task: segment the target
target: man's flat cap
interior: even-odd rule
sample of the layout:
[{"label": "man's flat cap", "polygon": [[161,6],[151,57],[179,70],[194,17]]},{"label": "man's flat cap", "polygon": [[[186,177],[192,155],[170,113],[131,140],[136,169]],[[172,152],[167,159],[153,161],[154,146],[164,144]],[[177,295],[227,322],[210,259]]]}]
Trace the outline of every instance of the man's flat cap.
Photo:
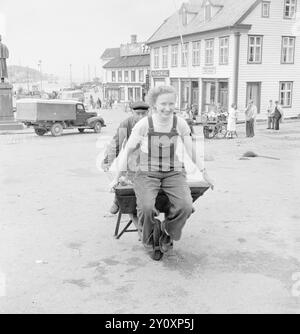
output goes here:
[{"label": "man's flat cap", "polygon": [[142,101],[138,102],[136,102],[132,104],[132,110],[149,110],[149,108],[150,108],[148,104]]}]

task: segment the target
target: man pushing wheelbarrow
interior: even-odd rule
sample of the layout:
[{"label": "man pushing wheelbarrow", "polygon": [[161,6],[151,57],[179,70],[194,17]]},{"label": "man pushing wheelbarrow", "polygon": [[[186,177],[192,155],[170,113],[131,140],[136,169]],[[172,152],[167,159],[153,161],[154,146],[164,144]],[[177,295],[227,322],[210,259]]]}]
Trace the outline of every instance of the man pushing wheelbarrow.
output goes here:
[{"label": "man pushing wheelbarrow", "polygon": [[[159,261],[172,246],[173,242],[181,239],[183,227],[193,212],[193,200],[190,187],[187,182],[185,168],[177,153],[178,143],[180,138],[189,157],[197,167],[202,174],[207,186],[213,188],[213,182],[209,177],[202,163],[202,159],[197,158],[196,149],[192,139],[190,128],[185,120],[174,115],[177,95],[173,87],[162,86],[153,88],[148,94],[148,102],[153,110],[153,115],[143,119],[135,126],[124,150],[120,155],[117,167],[117,175],[110,186],[114,187],[119,183],[119,178],[127,168],[130,155],[139,148],[138,168],[134,180],[134,186],[139,224],[142,228],[142,241],[145,247],[150,250],[150,255],[153,260]],[[168,199],[168,208],[165,212],[165,221],[157,220],[159,213],[157,206],[157,198],[162,191]]]}]

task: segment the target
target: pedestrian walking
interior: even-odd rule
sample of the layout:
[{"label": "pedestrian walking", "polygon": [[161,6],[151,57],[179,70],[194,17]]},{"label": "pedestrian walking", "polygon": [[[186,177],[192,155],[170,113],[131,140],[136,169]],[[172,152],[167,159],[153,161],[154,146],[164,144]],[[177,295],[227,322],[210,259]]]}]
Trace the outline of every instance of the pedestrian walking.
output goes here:
[{"label": "pedestrian walking", "polygon": [[274,119],[274,111],[275,107],[272,100],[270,100],[267,109],[268,125],[267,129],[274,129],[275,120]]},{"label": "pedestrian walking", "polygon": [[[136,195],[139,224],[142,228],[142,240],[145,247],[151,251],[151,256],[153,260],[159,261],[172,245],[173,240],[177,241],[181,239],[183,229],[187,220],[191,215],[193,211],[191,192],[187,183],[185,171],[183,164],[179,159],[176,153],[179,136],[181,138],[189,156],[203,174],[203,178],[213,189],[213,183],[209,178],[206,171],[201,162],[194,153],[190,128],[184,119],[175,115],[175,107],[177,96],[175,89],[169,86],[158,86],[149,91],[148,100],[154,111],[153,115],[143,119],[135,126],[130,137],[118,166],[118,176],[112,183],[117,183],[122,170],[126,169],[128,157],[140,146],[140,158],[139,167],[134,180],[134,190]],[[170,208],[165,220],[161,222],[156,218],[157,212],[155,207],[156,199],[161,188],[170,200]],[[160,245],[159,249],[154,245],[153,236],[155,226],[160,226],[161,230]]]},{"label": "pedestrian walking", "polygon": [[96,104],[97,104],[97,108],[100,109],[102,108],[102,102],[100,98],[98,98]]},{"label": "pedestrian walking", "polygon": [[234,103],[233,103],[230,108],[228,114],[228,118],[227,129],[226,138],[230,139],[234,139],[233,138],[235,134],[237,137],[237,133],[236,124],[238,116],[238,112],[237,105]]},{"label": "pedestrian walking", "polygon": [[257,115],[257,108],[254,104],[254,100],[250,100],[248,105],[245,111],[246,121],[246,136],[249,138],[251,138],[255,136],[255,123]]},{"label": "pedestrian walking", "polygon": [[282,122],[284,114],[283,115],[283,110],[278,101],[275,102],[274,117],[274,121],[275,125],[274,129],[277,131],[281,130],[280,129],[280,122]]},{"label": "pedestrian walking", "polygon": [[92,95],[90,95],[89,104],[90,102],[90,107],[93,109],[95,109],[95,104],[94,99]]},{"label": "pedestrian walking", "polygon": [[114,100],[112,98],[112,96],[109,100],[109,107],[111,110],[114,102]]}]

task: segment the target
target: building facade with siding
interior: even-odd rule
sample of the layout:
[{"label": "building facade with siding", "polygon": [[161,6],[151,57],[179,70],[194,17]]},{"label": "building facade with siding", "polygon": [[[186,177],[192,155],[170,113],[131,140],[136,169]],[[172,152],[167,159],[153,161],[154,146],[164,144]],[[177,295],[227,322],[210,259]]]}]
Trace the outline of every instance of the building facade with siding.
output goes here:
[{"label": "building facade with siding", "polygon": [[121,45],[120,50],[120,55],[112,59],[103,66],[105,72],[104,89],[104,96],[107,100],[111,98],[115,101],[121,102],[134,101],[139,101],[143,100],[146,94],[146,79],[149,74],[150,68],[150,55],[147,46],[143,43],[138,43],[137,41],[136,34],[131,37],[131,43]]},{"label": "building facade with siding", "polygon": [[285,110],[286,116],[296,116],[300,114],[300,98],[297,93],[300,88],[300,58],[299,7],[296,0],[273,0],[269,1],[253,0],[193,0],[182,5],[181,9],[164,22],[148,41],[151,51],[151,85],[159,85],[164,83],[173,85],[179,94],[178,107],[185,108],[196,104],[202,112],[206,112],[220,103],[224,109],[228,109],[231,103],[237,103],[239,110],[243,111],[247,103],[251,98],[255,101],[261,118],[265,118],[267,105],[269,100],[279,100]]}]

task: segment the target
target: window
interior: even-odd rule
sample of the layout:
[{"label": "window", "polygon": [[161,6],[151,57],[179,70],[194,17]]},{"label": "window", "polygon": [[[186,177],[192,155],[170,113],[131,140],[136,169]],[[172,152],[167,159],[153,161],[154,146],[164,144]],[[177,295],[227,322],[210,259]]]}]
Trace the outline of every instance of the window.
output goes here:
[{"label": "window", "polygon": [[144,82],[145,81],[144,70],[139,70],[139,82]]},{"label": "window", "polygon": [[284,64],[293,64],[294,62],[295,44],[295,37],[282,37],[282,56],[281,63]]},{"label": "window", "polygon": [[205,64],[206,66],[210,66],[214,64],[214,40],[212,39],[205,41]]},{"label": "window", "polygon": [[187,43],[186,43],[182,45],[182,67],[184,67],[188,66],[188,48],[189,44]]},{"label": "window", "polygon": [[268,1],[263,1],[262,4],[262,17],[265,18],[269,18],[270,16],[270,2]]},{"label": "window", "polygon": [[285,0],[284,7],[284,18],[291,19],[295,17],[296,11],[297,1],[295,0]]},{"label": "window", "polygon": [[160,49],[159,48],[155,48],[154,51],[154,68],[159,68],[159,53]]},{"label": "window", "polygon": [[205,9],[205,21],[207,21],[211,19],[212,15],[212,9],[210,4],[206,4]]},{"label": "window", "polygon": [[139,87],[135,88],[135,101],[141,101],[141,91]]},{"label": "window", "polygon": [[258,64],[262,62],[262,49],[263,37],[261,36],[249,36],[249,40],[248,57],[248,63],[256,63]]},{"label": "window", "polygon": [[136,72],[137,71],[133,70],[131,72],[131,82],[136,82]]},{"label": "window", "polygon": [[77,111],[82,112],[86,111],[85,110],[83,105],[79,104],[76,106]]},{"label": "window", "polygon": [[168,46],[164,47],[162,49],[162,66],[163,68],[167,68],[168,66]]},{"label": "window", "polygon": [[194,66],[200,66],[200,52],[201,42],[199,41],[195,42],[193,42],[193,47],[192,64]]},{"label": "window", "polygon": [[227,37],[222,37],[224,38],[220,38],[220,65],[228,65],[229,49],[229,38]]},{"label": "window", "polygon": [[182,17],[182,23],[185,27],[187,25],[188,21],[188,15],[186,10],[184,9],[183,8]]},{"label": "window", "polygon": [[118,81],[121,82],[122,82],[123,78],[122,77],[122,71],[118,71]]},{"label": "window", "polygon": [[131,88],[128,88],[128,100],[132,101],[131,100],[133,101],[133,88],[129,87]]},{"label": "window", "polygon": [[120,99],[121,101],[125,101],[125,88],[124,87],[120,87]]},{"label": "window", "polygon": [[116,82],[116,72],[114,71],[112,71],[112,82]]},{"label": "window", "polygon": [[178,65],[178,45],[172,45],[172,59],[171,63],[172,67],[177,67]]},{"label": "window", "polygon": [[284,107],[292,107],[292,98],[293,82],[280,82],[280,104]]},{"label": "window", "polygon": [[126,71],[125,70],[124,75],[125,82],[129,82],[129,73],[130,72]]}]

